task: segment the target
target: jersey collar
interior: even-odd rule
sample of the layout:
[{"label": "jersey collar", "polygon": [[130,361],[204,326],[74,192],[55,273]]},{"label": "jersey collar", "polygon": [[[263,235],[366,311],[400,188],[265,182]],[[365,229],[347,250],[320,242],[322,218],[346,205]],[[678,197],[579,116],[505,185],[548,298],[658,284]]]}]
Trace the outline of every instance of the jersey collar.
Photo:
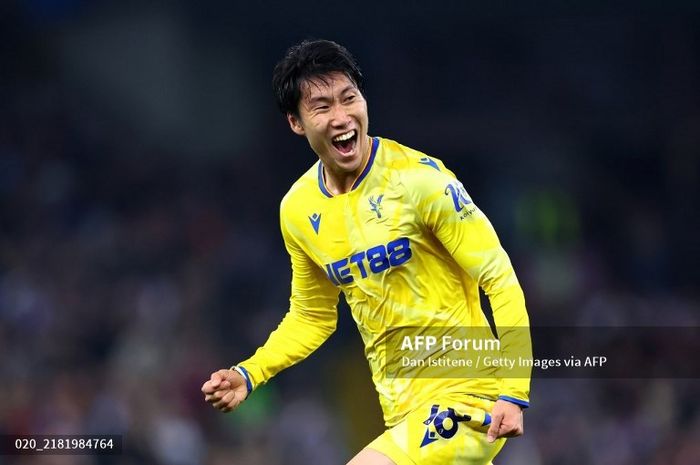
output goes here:
[{"label": "jersey collar", "polygon": [[[351,191],[356,189],[368,174],[373,164],[379,144],[379,137],[373,137],[372,142],[371,151],[367,162],[364,168],[358,177],[354,182],[351,188]],[[326,187],[323,176],[323,164],[319,159],[318,168],[318,182],[319,188],[324,195],[329,198],[333,197]]]}]

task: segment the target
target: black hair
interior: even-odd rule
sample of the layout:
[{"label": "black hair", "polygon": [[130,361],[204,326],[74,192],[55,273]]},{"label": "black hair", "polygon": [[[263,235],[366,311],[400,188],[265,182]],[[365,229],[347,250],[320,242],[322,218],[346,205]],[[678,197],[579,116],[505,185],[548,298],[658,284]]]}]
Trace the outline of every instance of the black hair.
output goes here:
[{"label": "black hair", "polygon": [[324,40],[306,40],[289,48],[284,58],[278,62],[274,69],[272,83],[278,107],[285,115],[290,113],[298,117],[298,106],[302,92],[301,87],[303,83],[315,78],[322,79],[331,72],[340,72],[346,75],[358,88],[363,94],[363,77],[359,67],[354,58],[346,48],[332,41]]}]

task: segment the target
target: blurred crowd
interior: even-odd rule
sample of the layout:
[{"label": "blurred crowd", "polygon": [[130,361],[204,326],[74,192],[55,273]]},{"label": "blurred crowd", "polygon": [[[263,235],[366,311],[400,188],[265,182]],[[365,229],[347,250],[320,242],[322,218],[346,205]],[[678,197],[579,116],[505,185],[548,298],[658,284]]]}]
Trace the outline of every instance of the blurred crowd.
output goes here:
[{"label": "blurred crowd", "polygon": [[[277,225],[279,201],[290,184],[314,161],[312,152],[288,131],[271,98],[260,98],[251,137],[225,148],[198,150],[196,142],[185,148],[145,135],[134,122],[60,74],[60,52],[46,40],[91,19],[80,7],[70,21],[37,15],[42,1],[25,10],[13,2],[0,20],[0,38],[13,46],[3,50],[0,86],[0,434],[123,434],[122,456],[0,457],[0,464],[132,464],[183,465],[343,463],[384,428],[360,342],[345,304],[341,304],[339,330],[319,352],[256,392],[236,414],[222,415],[204,403],[199,389],[211,372],[248,356],[278,323],[286,310],[291,273]],[[400,45],[383,31],[371,42],[347,36],[368,77],[371,134],[390,137],[445,160],[495,225],[524,287],[532,324],[547,326],[699,326],[697,210],[700,181],[700,37],[697,16],[628,20],[613,16],[576,21],[559,19],[525,45],[517,39],[528,34],[528,22],[511,19],[498,23],[503,42],[470,40],[490,37],[487,26],[474,26],[446,50],[441,33],[406,35]],[[523,438],[509,441],[496,463],[521,465],[647,464],[690,465],[700,457],[698,379],[535,379]],[[269,58],[248,64],[268,70],[287,45],[300,38],[297,31],[287,36],[277,32]],[[567,30],[592,41],[580,48]],[[397,78],[396,69],[416,72]],[[454,82],[468,74],[467,85]]]}]

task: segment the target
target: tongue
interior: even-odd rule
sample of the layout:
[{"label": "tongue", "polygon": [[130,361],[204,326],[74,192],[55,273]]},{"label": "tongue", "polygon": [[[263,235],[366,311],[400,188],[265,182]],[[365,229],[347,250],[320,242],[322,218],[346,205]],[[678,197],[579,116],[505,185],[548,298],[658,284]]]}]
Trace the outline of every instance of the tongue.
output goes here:
[{"label": "tongue", "polygon": [[339,151],[344,154],[348,153],[353,149],[354,143],[354,138],[349,139],[344,141],[336,142],[334,144]]}]

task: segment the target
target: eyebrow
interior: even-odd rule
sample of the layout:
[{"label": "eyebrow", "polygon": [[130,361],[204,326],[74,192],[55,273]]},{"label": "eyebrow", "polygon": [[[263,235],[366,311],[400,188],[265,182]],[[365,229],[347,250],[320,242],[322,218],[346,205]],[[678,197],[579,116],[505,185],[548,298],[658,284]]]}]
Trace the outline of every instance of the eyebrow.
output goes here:
[{"label": "eyebrow", "polygon": [[341,95],[347,93],[347,92],[352,90],[353,92],[356,88],[357,87],[353,84],[348,84],[340,93]]},{"label": "eyebrow", "polygon": [[[332,100],[332,98],[325,95],[320,95],[307,99],[308,103],[311,104],[322,102],[328,102]],[[352,84],[348,84],[347,86],[340,91],[340,95],[343,95],[350,91],[354,91],[356,88],[356,86]]]},{"label": "eyebrow", "polygon": [[307,99],[307,103],[312,104],[322,102],[328,102],[332,100],[332,98],[324,95],[320,95],[312,98]]}]

